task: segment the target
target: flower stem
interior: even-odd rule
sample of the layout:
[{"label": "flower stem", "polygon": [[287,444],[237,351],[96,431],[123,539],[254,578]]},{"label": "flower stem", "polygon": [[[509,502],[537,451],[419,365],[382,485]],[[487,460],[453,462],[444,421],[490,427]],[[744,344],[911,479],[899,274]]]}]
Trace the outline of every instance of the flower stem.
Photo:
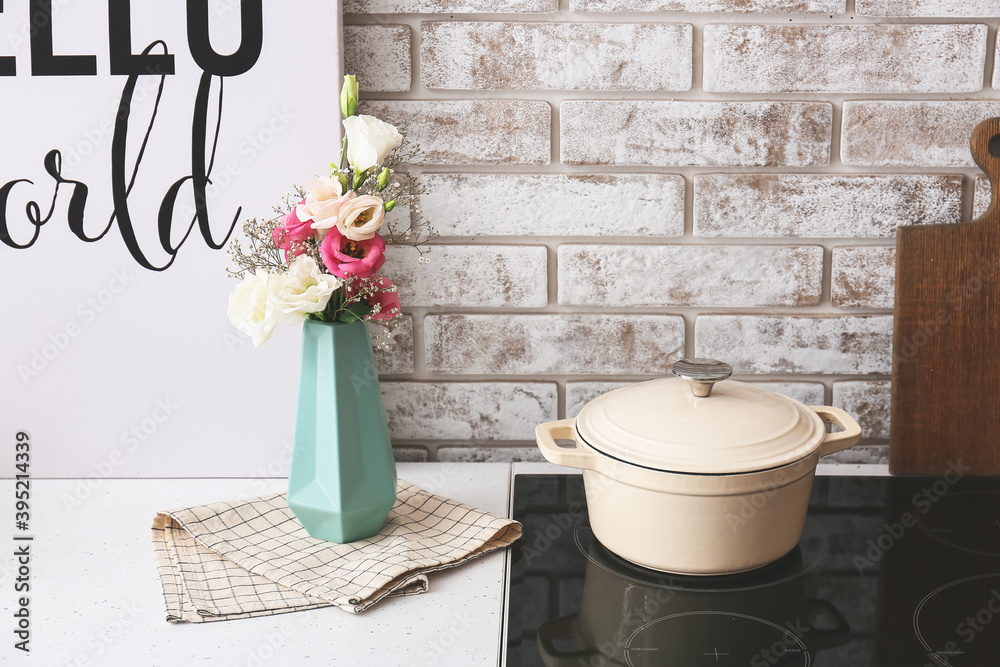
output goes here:
[{"label": "flower stem", "polygon": [[347,140],[346,132],[344,137],[342,147],[340,159],[339,163],[340,169],[344,169],[344,161],[346,156]]}]

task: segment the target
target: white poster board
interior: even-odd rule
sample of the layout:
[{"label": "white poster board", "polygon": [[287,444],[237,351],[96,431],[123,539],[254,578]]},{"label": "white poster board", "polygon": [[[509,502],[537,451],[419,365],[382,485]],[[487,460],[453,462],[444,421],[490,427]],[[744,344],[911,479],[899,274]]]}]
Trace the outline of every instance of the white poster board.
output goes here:
[{"label": "white poster board", "polygon": [[[0,345],[0,437],[13,442],[18,430],[31,434],[33,477],[272,476],[287,468],[297,374],[299,330],[281,327],[267,346],[257,349],[227,321],[227,299],[236,281],[225,274],[230,262],[222,246],[234,225],[237,236],[246,217],[267,216],[293,184],[305,184],[335,159],[339,146],[338,97],[342,71],[340,2],[233,0],[53,0],[51,23],[46,17],[47,0],[8,0],[0,5],[0,236],[2,337]],[[0,474],[11,476],[14,470],[13,443],[0,458]]]}]

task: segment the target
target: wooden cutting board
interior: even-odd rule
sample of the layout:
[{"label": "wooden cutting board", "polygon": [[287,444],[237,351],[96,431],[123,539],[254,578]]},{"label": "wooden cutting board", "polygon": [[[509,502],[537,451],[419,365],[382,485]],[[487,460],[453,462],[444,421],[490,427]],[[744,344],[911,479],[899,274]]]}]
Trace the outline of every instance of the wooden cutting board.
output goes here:
[{"label": "wooden cutting board", "polygon": [[957,224],[905,226],[897,229],[897,239],[890,465],[890,473],[943,473],[952,462],[971,467],[971,474],[1000,475],[1000,210],[997,191],[1000,187],[1000,118],[992,118],[975,127],[970,142],[974,159],[985,172],[994,186],[989,211],[973,221]]}]

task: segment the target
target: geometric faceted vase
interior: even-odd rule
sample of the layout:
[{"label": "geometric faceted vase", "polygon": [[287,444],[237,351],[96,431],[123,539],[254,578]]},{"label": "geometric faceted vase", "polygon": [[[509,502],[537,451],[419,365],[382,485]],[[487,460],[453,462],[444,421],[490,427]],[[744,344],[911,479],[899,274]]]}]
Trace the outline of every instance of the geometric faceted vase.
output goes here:
[{"label": "geometric faceted vase", "polygon": [[370,337],[364,322],[323,322],[307,318],[303,324],[300,370],[287,503],[311,536],[331,542],[347,543],[373,536],[380,529],[396,499],[396,470]]}]

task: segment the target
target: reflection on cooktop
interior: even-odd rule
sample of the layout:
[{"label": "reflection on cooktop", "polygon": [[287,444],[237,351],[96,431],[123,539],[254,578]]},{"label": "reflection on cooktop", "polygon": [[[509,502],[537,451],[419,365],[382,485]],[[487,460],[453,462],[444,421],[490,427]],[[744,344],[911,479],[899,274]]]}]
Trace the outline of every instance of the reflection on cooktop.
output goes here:
[{"label": "reflection on cooktop", "polygon": [[508,667],[549,667],[746,665],[750,667],[788,666],[959,667],[1000,666],[1000,479],[951,479],[942,491],[940,478],[823,477],[815,481],[805,528],[798,547],[777,562],[752,572],[718,577],[691,577],[652,571],[626,561],[604,547],[589,528],[582,478],[578,475],[518,475],[515,480],[513,516],[525,526],[525,536],[512,551],[505,659]]},{"label": "reflection on cooktop", "polygon": [[829,546],[819,522],[811,518],[807,518],[800,543],[792,552],[774,563],[750,572],[712,577],[676,575],[648,569],[621,558],[601,545],[592,532],[587,515],[582,515],[574,525],[574,542],[582,554],[594,565],[611,571],[617,576],[644,585],[688,591],[723,592],[748,591],[782,584],[794,578],[802,576],[821,562]]},{"label": "reflection on cooktop", "polygon": [[794,628],[787,628],[756,617],[717,611],[690,611],[660,617],[642,626],[626,640],[624,647],[625,664],[635,667],[674,665],[717,665],[721,663],[734,665],[775,664],[806,667],[810,664],[807,646]]}]

